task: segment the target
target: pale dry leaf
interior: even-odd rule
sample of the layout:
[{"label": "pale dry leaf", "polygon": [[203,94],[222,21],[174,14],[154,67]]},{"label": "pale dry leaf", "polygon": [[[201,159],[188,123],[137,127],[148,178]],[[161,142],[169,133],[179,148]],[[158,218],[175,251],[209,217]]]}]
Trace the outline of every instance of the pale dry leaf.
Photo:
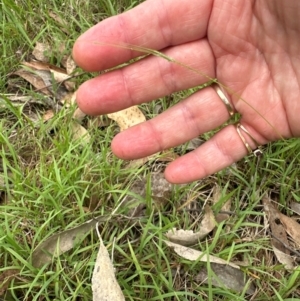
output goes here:
[{"label": "pale dry leaf", "polygon": [[81,123],[84,118],[86,115],[84,112],[82,112],[80,108],[77,108],[74,113],[73,115],[73,119],[74,119]]},{"label": "pale dry leaf", "polygon": [[212,262],[224,265],[228,265],[234,268],[239,269],[241,268],[237,265],[212,255],[207,255],[206,253],[178,244],[168,241],[164,240],[164,241],[169,247],[174,249],[175,253],[176,253],[183,258],[188,259],[186,260],[194,261],[198,260],[202,262]]},{"label": "pale dry leaf", "polygon": [[42,118],[43,121],[46,122],[54,117],[55,114],[53,110],[51,109],[49,110],[47,110],[44,114]]},{"label": "pale dry leaf", "polygon": [[272,246],[273,250],[276,257],[280,263],[284,265],[285,269],[290,270],[294,268],[294,261],[292,257],[288,254],[285,253],[278,249],[273,245]]},{"label": "pale dry leaf", "polygon": [[250,295],[254,294],[255,290],[255,286],[249,282],[243,271],[235,268],[228,265],[224,266],[217,263],[210,263],[210,269],[211,269],[210,273],[212,276],[209,280],[209,275],[207,267],[201,267],[199,272],[195,278],[196,282],[211,284],[216,287],[224,288],[235,291],[240,293],[244,291],[246,286],[247,288],[246,293]]},{"label": "pale dry leaf", "polygon": [[32,61],[22,61],[22,63],[21,64],[27,67],[28,67],[33,70],[44,70],[51,71],[51,70],[55,71],[59,73],[63,73],[66,74],[66,71],[62,68],[58,67],[55,65],[45,62],[43,62],[31,60]]},{"label": "pale dry leaf", "polygon": [[77,66],[75,62],[72,57],[72,55],[69,55],[66,62],[66,70],[68,75],[72,74],[75,70]]},{"label": "pale dry leaf", "polygon": [[287,216],[281,213],[280,213],[279,217],[286,231],[291,237],[298,246],[300,249],[300,224],[296,221],[290,217]]},{"label": "pale dry leaf", "polygon": [[290,206],[291,210],[292,210],[299,215],[300,215],[300,203],[296,202],[292,201],[294,202],[291,202]]},{"label": "pale dry leaf", "polygon": [[120,131],[123,131],[135,125],[143,122],[147,120],[141,111],[137,106],[134,106],[129,108],[113,113],[106,115],[112,120],[116,121],[120,128]]},{"label": "pale dry leaf", "polygon": [[205,207],[205,212],[204,217],[200,224],[200,230],[196,232],[195,232],[191,230],[186,230],[173,228],[173,229],[168,231],[165,235],[171,242],[177,243],[184,246],[189,246],[194,244],[206,237],[210,232],[212,232],[216,225],[214,214],[210,207],[207,204]]},{"label": "pale dry leaf", "polygon": [[38,60],[44,62],[49,62],[49,58],[47,54],[48,53],[50,53],[51,49],[49,44],[43,43],[41,43],[37,42],[34,49],[32,53],[35,57]]},{"label": "pale dry leaf", "polygon": [[91,137],[87,130],[88,129],[86,129],[76,121],[74,119],[71,124],[72,136],[74,140],[78,140],[84,145],[89,144]]},{"label": "pale dry leaf", "polygon": [[93,301],[125,301],[125,298],[115,276],[115,271],[108,252],[102,241],[101,237],[99,236],[100,241],[100,245],[96,260],[92,278],[92,283]]},{"label": "pale dry leaf", "polygon": [[48,238],[39,245],[37,247],[34,251],[32,255],[32,265],[37,268],[42,266],[47,263],[51,262],[53,256],[56,257],[72,249],[76,243],[86,235],[90,231],[94,228],[96,224],[100,222],[104,222],[108,220],[108,217],[102,216],[92,219],[74,228],[66,230],[62,232],[53,235]]},{"label": "pale dry leaf", "polygon": [[32,104],[44,104],[44,102],[39,99],[34,98],[31,96],[27,96],[11,94],[1,94],[0,97],[0,108],[6,108],[7,106],[7,102],[9,101],[11,105],[15,106],[25,106],[23,105],[29,103]]},{"label": "pale dry leaf", "polygon": [[55,70],[50,70],[53,75],[54,78],[57,83],[62,83],[63,81],[63,84],[66,88],[69,91],[73,91],[75,88],[75,83],[67,80],[71,77],[68,74],[60,72],[58,72]]}]

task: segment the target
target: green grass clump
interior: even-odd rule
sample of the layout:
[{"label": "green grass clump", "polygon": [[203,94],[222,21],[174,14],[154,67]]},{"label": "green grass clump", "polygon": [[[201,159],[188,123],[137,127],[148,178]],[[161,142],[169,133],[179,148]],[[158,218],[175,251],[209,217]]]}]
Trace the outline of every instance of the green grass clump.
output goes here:
[{"label": "green grass clump", "polygon": [[[204,180],[183,186],[175,186],[167,202],[157,207],[152,207],[149,177],[147,193],[145,199],[146,208],[141,218],[131,219],[125,216],[127,212],[122,204],[131,184],[139,177],[149,174],[151,170],[163,168],[154,160],[142,167],[125,169],[127,163],[115,158],[110,149],[110,143],[116,131],[116,125],[99,126],[96,119],[86,120],[91,138],[90,144],[72,139],[72,108],[64,108],[45,124],[41,119],[35,123],[27,117],[29,111],[42,116],[46,108],[31,104],[15,107],[7,103],[1,107],[0,136],[1,153],[0,177],[0,285],[10,282],[0,298],[4,300],[92,300],[91,280],[99,245],[98,237],[91,231],[70,250],[41,268],[35,268],[32,256],[34,249],[43,241],[58,232],[75,227],[94,217],[115,214],[110,220],[99,225],[100,233],[109,252],[113,254],[117,278],[127,300],[300,300],[300,270],[287,271],[278,263],[271,248],[270,237],[265,228],[265,218],[261,200],[265,192],[271,192],[271,196],[279,202],[282,213],[289,214],[289,203],[294,200],[300,202],[299,176],[300,172],[300,141],[296,139],[276,142],[264,148],[265,156],[258,161],[249,157],[229,168]],[[0,89],[3,94],[18,90],[27,95],[39,96],[26,85],[16,88],[8,75],[18,69],[20,61],[29,58],[36,42],[48,42],[52,47],[53,52],[49,53],[50,62],[59,66],[63,55],[70,53],[74,42],[81,33],[100,20],[127,10],[143,1],[126,0],[74,1],[2,0],[0,14],[0,55],[2,59],[0,67]],[[242,269],[257,287],[254,297],[247,296],[246,289],[240,293],[197,281],[198,271],[205,266],[211,276],[213,273],[208,263],[192,262],[180,257],[163,242],[165,233],[175,227],[184,229],[199,230],[199,217],[205,203],[211,203],[213,189],[217,184],[222,191],[219,202],[211,207],[217,214],[224,203],[231,198],[232,210],[229,219],[217,226],[216,230],[203,241],[192,247],[228,261],[245,263]],[[154,103],[141,106],[148,118],[155,116],[158,107],[166,109],[192,91],[188,91],[163,98]],[[177,210],[184,202],[194,204],[197,208]],[[84,75],[76,79],[81,83],[91,75]],[[179,154],[185,152],[185,145],[176,149]],[[213,133],[208,133],[201,138],[208,139]],[[63,43],[65,49],[62,53],[60,48]]]}]

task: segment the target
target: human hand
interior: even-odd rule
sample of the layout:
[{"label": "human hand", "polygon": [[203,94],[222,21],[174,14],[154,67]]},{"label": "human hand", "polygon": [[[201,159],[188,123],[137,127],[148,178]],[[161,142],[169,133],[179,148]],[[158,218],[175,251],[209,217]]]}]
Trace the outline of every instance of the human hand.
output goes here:
[{"label": "human hand", "polygon": [[[89,71],[98,71],[113,67],[137,56],[139,52],[114,46],[124,43],[159,50],[178,61],[193,67],[210,77],[214,78],[234,92],[229,99],[235,111],[242,115],[240,122],[260,145],[282,138],[300,137],[300,59],[300,4],[298,0],[247,1],[233,0],[148,0],[137,7],[123,14],[104,20],[83,34],[74,44],[73,55],[77,63],[83,68]],[[88,114],[95,115],[109,113],[158,98],[171,93],[199,85],[207,81],[206,77],[157,57],[148,57],[122,69],[109,72],[84,83],[77,92],[77,101],[80,108]],[[133,159],[147,156],[162,150],[181,144],[206,132],[217,128],[230,118],[228,111],[213,87],[208,87],[195,93],[153,119],[129,129],[117,135],[112,142],[112,150],[119,157],[125,159]],[[247,155],[247,150],[234,125],[228,125],[208,141],[195,150],[170,163],[165,172],[166,179],[174,183],[184,183],[205,177],[226,167]],[[254,141],[246,133],[241,132],[252,149],[256,148]]]}]

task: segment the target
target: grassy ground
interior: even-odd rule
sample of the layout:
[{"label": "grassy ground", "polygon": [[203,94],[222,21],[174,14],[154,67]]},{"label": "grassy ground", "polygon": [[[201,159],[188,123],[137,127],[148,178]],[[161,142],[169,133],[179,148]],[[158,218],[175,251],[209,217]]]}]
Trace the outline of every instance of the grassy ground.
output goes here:
[{"label": "grassy ground", "polygon": [[[251,157],[240,162],[235,166],[201,181],[182,187],[174,187],[168,201],[154,211],[149,203],[150,189],[147,190],[145,215],[135,222],[124,217],[127,208],[119,206],[137,176],[149,174],[151,170],[164,168],[162,163],[149,163],[142,168],[125,169],[126,164],[112,155],[109,144],[118,127],[113,124],[101,128],[92,120],[88,130],[92,138],[90,143],[82,145],[72,139],[70,122],[72,113],[70,109],[62,110],[48,123],[39,122],[35,125],[25,117],[29,110],[37,110],[42,116],[45,106],[32,106],[14,107],[7,104],[0,108],[1,177],[0,222],[0,274],[14,275],[8,288],[1,292],[1,285],[5,280],[0,276],[0,300],[92,300],[91,278],[98,249],[99,241],[94,232],[88,235],[70,251],[53,260],[51,264],[39,269],[33,267],[32,256],[33,250],[41,241],[55,233],[79,225],[95,216],[108,215],[116,209],[116,217],[100,226],[100,233],[111,254],[113,249],[117,278],[127,300],[300,300],[300,270],[286,271],[274,256],[270,243],[261,201],[263,194],[272,192],[272,198],[278,202],[282,212],[289,214],[288,204],[293,200],[300,202],[300,145],[299,140],[281,141],[265,147],[265,156],[258,162]],[[29,58],[36,42],[49,42],[53,50],[49,55],[52,63],[60,66],[61,55],[59,51],[60,45],[64,44],[66,53],[70,53],[75,39],[85,30],[100,20],[128,9],[140,2],[132,0],[92,0],[82,1],[2,0],[0,14],[1,25],[0,34],[0,93],[19,93],[39,97],[28,85],[9,84],[8,74],[18,69],[20,61]],[[195,244],[194,248],[229,261],[246,263],[243,269],[257,288],[253,296],[246,296],[246,289],[239,293],[210,284],[198,283],[197,276],[201,268],[207,268],[209,276],[212,271],[209,263],[194,262],[181,258],[163,243],[164,233],[173,227],[196,230],[199,225],[196,221],[200,211],[176,210],[184,201],[195,202],[200,210],[205,203],[211,201],[212,191],[217,184],[222,190],[220,202],[212,207],[217,214],[222,202],[231,199],[233,214],[202,242]],[[155,115],[159,103],[164,109],[184,95],[176,94],[141,107],[148,117]],[[65,20],[64,24],[53,18],[53,14]],[[77,78],[78,83],[84,81],[88,75]],[[185,147],[180,147],[176,151],[183,154]],[[211,132],[201,138],[208,139]]]}]

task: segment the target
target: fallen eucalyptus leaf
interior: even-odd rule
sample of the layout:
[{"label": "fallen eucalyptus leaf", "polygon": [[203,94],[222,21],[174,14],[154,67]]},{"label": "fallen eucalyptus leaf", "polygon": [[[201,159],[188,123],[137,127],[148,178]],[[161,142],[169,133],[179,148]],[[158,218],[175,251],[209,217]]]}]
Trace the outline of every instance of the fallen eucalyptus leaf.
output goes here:
[{"label": "fallen eucalyptus leaf", "polygon": [[125,301],[125,298],[115,276],[114,268],[110,258],[107,250],[103,243],[102,239],[99,235],[100,245],[95,265],[92,278],[92,283],[93,301]]},{"label": "fallen eucalyptus leaf", "polygon": [[168,241],[164,240],[165,243],[171,248],[173,248],[176,253],[180,256],[188,260],[193,261],[200,260],[198,261],[205,262],[212,262],[217,263],[223,265],[228,265],[234,268],[239,269],[241,268],[237,265],[224,260],[215,256],[211,255],[208,256],[206,253],[187,247]]},{"label": "fallen eucalyptus leaf", "polygon": [[129,108],[113,113],[106,115],[112,120],[116,121],[120,128],[120,131],[123,131],[130,127],[143,122],[147,120],[141,111],[137,106],[134,106]]},{"label": "fallen eucalyptus leaf", "polygon": [[[41,78],[40,74],[38,75],[28,71],[24,70],[19,70],[15,72],[14,71],[13,75],[17,75],[21,77],[27,81],[35,88],[43,93],[47,95],[51,95],[51,92],[47,89],[47,85],[48,87],[50,82],[51,85],[51,79],[50,72],[47,80],[47,84],[45,84],[45,81]],[[46,75],[46,73],[45,72],[44,75],[44,79]]]},{"label": "fallen eucalyptus leaf", "polygon": [[196,277],[195,281],[208,284],[210,283],[214,286],[229,289],[239,293],[243,292],[246,285],[247,287],[246,293],[250,295],[254,294],[255,290],[255,286],[247,280],[244,273],[240,270],[228,265],[224,266],[217,263],[210,263],[210,267],[213,273],[212,277],[209,280],[209,275],[207,267],[202,267]]},{"label": "fallen eucalyptus leaf", "polygon": [[199,231],[195,232],[191,230],[186,230],[173,228],[173,229],[168,231],[165,235],[171,242],[177,243],[184,246],[189,246],[194,244],[206,237],[215,227],[216,225],[214,214],[209,205],[205,206],[205,212],[203,220],[201,222]]},{"label": "fallen eucalyptus leaf", "polygon": [[86,234],[94,228],[97,223],[106,221],[110,218],[105,216],[100,216],[100,217],[90,220],[74,228],[66,230],[62,232],[53,235],[48,238],[39,245],[37,247],[34,251],[32,255],[32,265],[37,268],[38,268],[50,262],[51,262],[53,256],[56,257],[72,249],[78,240],[82,239]]}]

